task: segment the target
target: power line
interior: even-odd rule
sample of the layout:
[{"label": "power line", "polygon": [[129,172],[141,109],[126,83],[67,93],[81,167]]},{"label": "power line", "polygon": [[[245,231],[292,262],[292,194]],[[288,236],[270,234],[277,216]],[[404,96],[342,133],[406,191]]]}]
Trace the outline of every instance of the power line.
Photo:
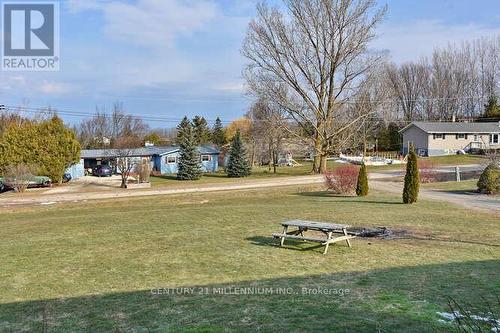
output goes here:
[{"label": "power line", "polygon": [[[37,114],[51,112],[66,116],[90,118],[95,117],[98,113],[100,117],[112,118],[111,114],[104,112],[75,111],[64,109],[59,109],[48,107],[36,107],[18,106],[0,105],[0,111],[6,111],[23,112],[33,114]],[[480,96],[471,96],[465,97],[423,98],[417,100],[399,99],[387,99],[376,101],[370,101],[370,103],[389,104],[409,103],[413,102],[434,101],[462,100],[481,99],[485,99],[488,97]],[[150,122],[174,123],[178,123],[183,119],[180,118],[142,115],[126,114],[135,119],[139,119]],[[392,122],[401,123],[409,123],[412,121],[399,120],[395,120]],[[356,101],[344,101],[343,104],[356,104]],[[456,121],[470,121],[470,118],[460,118]],[[221,120],[222,123],[229,124],[233,121],[230,120]],[[215,122],[215,119],[205,119],[209,122]],[[253,120],[258,121],[266,122],[266,120]]]}]

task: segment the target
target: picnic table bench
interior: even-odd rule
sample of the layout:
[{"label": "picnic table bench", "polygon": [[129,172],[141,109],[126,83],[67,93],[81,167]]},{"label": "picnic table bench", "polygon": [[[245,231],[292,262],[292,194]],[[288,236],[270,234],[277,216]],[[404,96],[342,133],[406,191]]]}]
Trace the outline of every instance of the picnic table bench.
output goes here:
[{"label": "picnic table bench", "polygon": [[[356,236],[348,234],[347,229],[351,226],[342,224],[334,224],[318,222],[298,220],[294,220],[281,223],[283,227],[283,233],[273,233],[272,236],[277,239],[280,239],[280,246],[283,246],[285,239],[296,239],[300,240],[320,243],[325,246],[324,253],[322,254],[327,254],[329,245],[336,242],[345,241],[350,248],[351,244],[349,240],[355,238]],[[321,232],[327,237],[308,237],[303,234],[308,231],[316,231]],[[338,237],[333,237],[334,233],[343,235]],[[294,227],[294,230],[289,231],[289,227]]]}]

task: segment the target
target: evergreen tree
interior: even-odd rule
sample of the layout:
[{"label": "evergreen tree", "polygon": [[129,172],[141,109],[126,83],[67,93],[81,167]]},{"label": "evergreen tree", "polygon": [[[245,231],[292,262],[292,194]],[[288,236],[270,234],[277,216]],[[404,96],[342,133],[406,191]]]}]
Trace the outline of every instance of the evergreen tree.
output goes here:
[{"label": "evergreen tree", "polygon": [[406,204],[411,204],[417,202],[418,198],[419,190],[419,180],[418,159],[415,151],[411,148],[408,158],[405,178],[404,179],[403,202]]},{"label": "evergreen tree", "polygon": [[500,117],[500,106],[498,103],[497,97],[493,95],[489,98],[488,102],[485,106],[485,111],[482,118],[493,118]]},{"label": "evergreen tree", "polygon": [[201,176],[202,172],[200,162],[200,157],[194,139],[194,129],[190,126],[182,128],[180,147],[180,154],[178,163],[178,167],[177,180],[198,180]]},{"label": "evergreen tree", "polygon": [[369,191],[368,180],[366,167],[364,163],[363,163],[359,172],[358,177],[356,191],[357,196],[367,196]]},{"label": "evergreen tree", "polygon": [[223,146],[226,142],[225,135],[225,131],[221,121],[219,117],[217,117],[214,126],[212,130],[212,143],[213,143],[219,147]]},{"label": "evergreen tree", "polygon": [[62,120],[59,117],[55,116],[50,119],[39,122],[26,122],[20,125],[14,124],[9,127],[0,140],[0,173],[5,171],[8,166],[25,165],[32,165],[36,167],[39,175],[47,176],[51,178],[53,182],[60,182],[67,168],[80,161],[80,155],[81,147],[74,132],[65,126]]},{"label": "evergreen tree", "polygon": [[500,168],[494,163],[490,163],[485,169],[482,173],[477,183],[478,189],[482,193],[491,194],[500,193]]},{"label": "evergreen tree", "polygon": [[177,145],[181,145],[186,139],[187,134],[192,131],[192,125],[189,119],[185,116],[177,127],[177,136],[176,141]]},{"label": "evergreen tree", "polygon": [[251,173],[251,168],[247,159],[246,152],[241,139],[239,129],[235,135],[231,143],[229,159],[226,169],[226,173],[227,173],[229,177],[238,178],[249,176]]},{"label": "evergreen tree", "polygon": [[193,120],[194,134],[195,144],[197,145],[201,145],[209,143],[211,139],[211,133],[206,120],[204,117],[196,116]]}]

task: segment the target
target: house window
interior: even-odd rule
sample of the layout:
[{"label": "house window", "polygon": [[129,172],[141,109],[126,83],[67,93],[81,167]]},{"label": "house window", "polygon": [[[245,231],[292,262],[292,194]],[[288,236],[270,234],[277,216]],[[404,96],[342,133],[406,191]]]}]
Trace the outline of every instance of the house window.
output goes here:
[{"label": "house window", "polygon": [[475,142],[479,141],[479,136],[478,135],[474,135],[474,140]]},{"label": "house window", "polygon": [[468,135],[467,137],[467,134],[456,134],[456,139],[467,139]]},{"label": "house window", "polygon": [[443,134],[437,133],[439,134],[433,134],[433,139],[445,139],[445,135]]},{"label": "house window", "polygon": [[499,142],[499,134],[491,134],[490,137],[490,144],[498,144]]},{"label": "house window", "polygon": [[175,164],[177,162],[177,158],[174,156],[167,156],[166,160],[167,164]]},{"label": "house window", "polygon": [[201,155],[201,161],[203,162],[207,162],[211,161],[211,156],[209,155]]}]

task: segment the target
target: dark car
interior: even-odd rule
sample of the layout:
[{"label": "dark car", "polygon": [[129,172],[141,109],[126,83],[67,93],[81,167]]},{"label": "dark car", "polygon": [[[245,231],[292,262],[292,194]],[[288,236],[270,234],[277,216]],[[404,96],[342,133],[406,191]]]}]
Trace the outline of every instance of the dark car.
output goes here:
[{"label": "dark car", "polygon": [[107,165],[99,165],[101,166],[96,166],[93,170],[93,175],[99,177],[110,177],[113,175],[113,171],[111,167]]},{"label": "dark car", "polygon": [[72,175],[69,173],[65,173],[63,176],[63,180],[62,178],[63,183],[66,183],[72,180]]}]

